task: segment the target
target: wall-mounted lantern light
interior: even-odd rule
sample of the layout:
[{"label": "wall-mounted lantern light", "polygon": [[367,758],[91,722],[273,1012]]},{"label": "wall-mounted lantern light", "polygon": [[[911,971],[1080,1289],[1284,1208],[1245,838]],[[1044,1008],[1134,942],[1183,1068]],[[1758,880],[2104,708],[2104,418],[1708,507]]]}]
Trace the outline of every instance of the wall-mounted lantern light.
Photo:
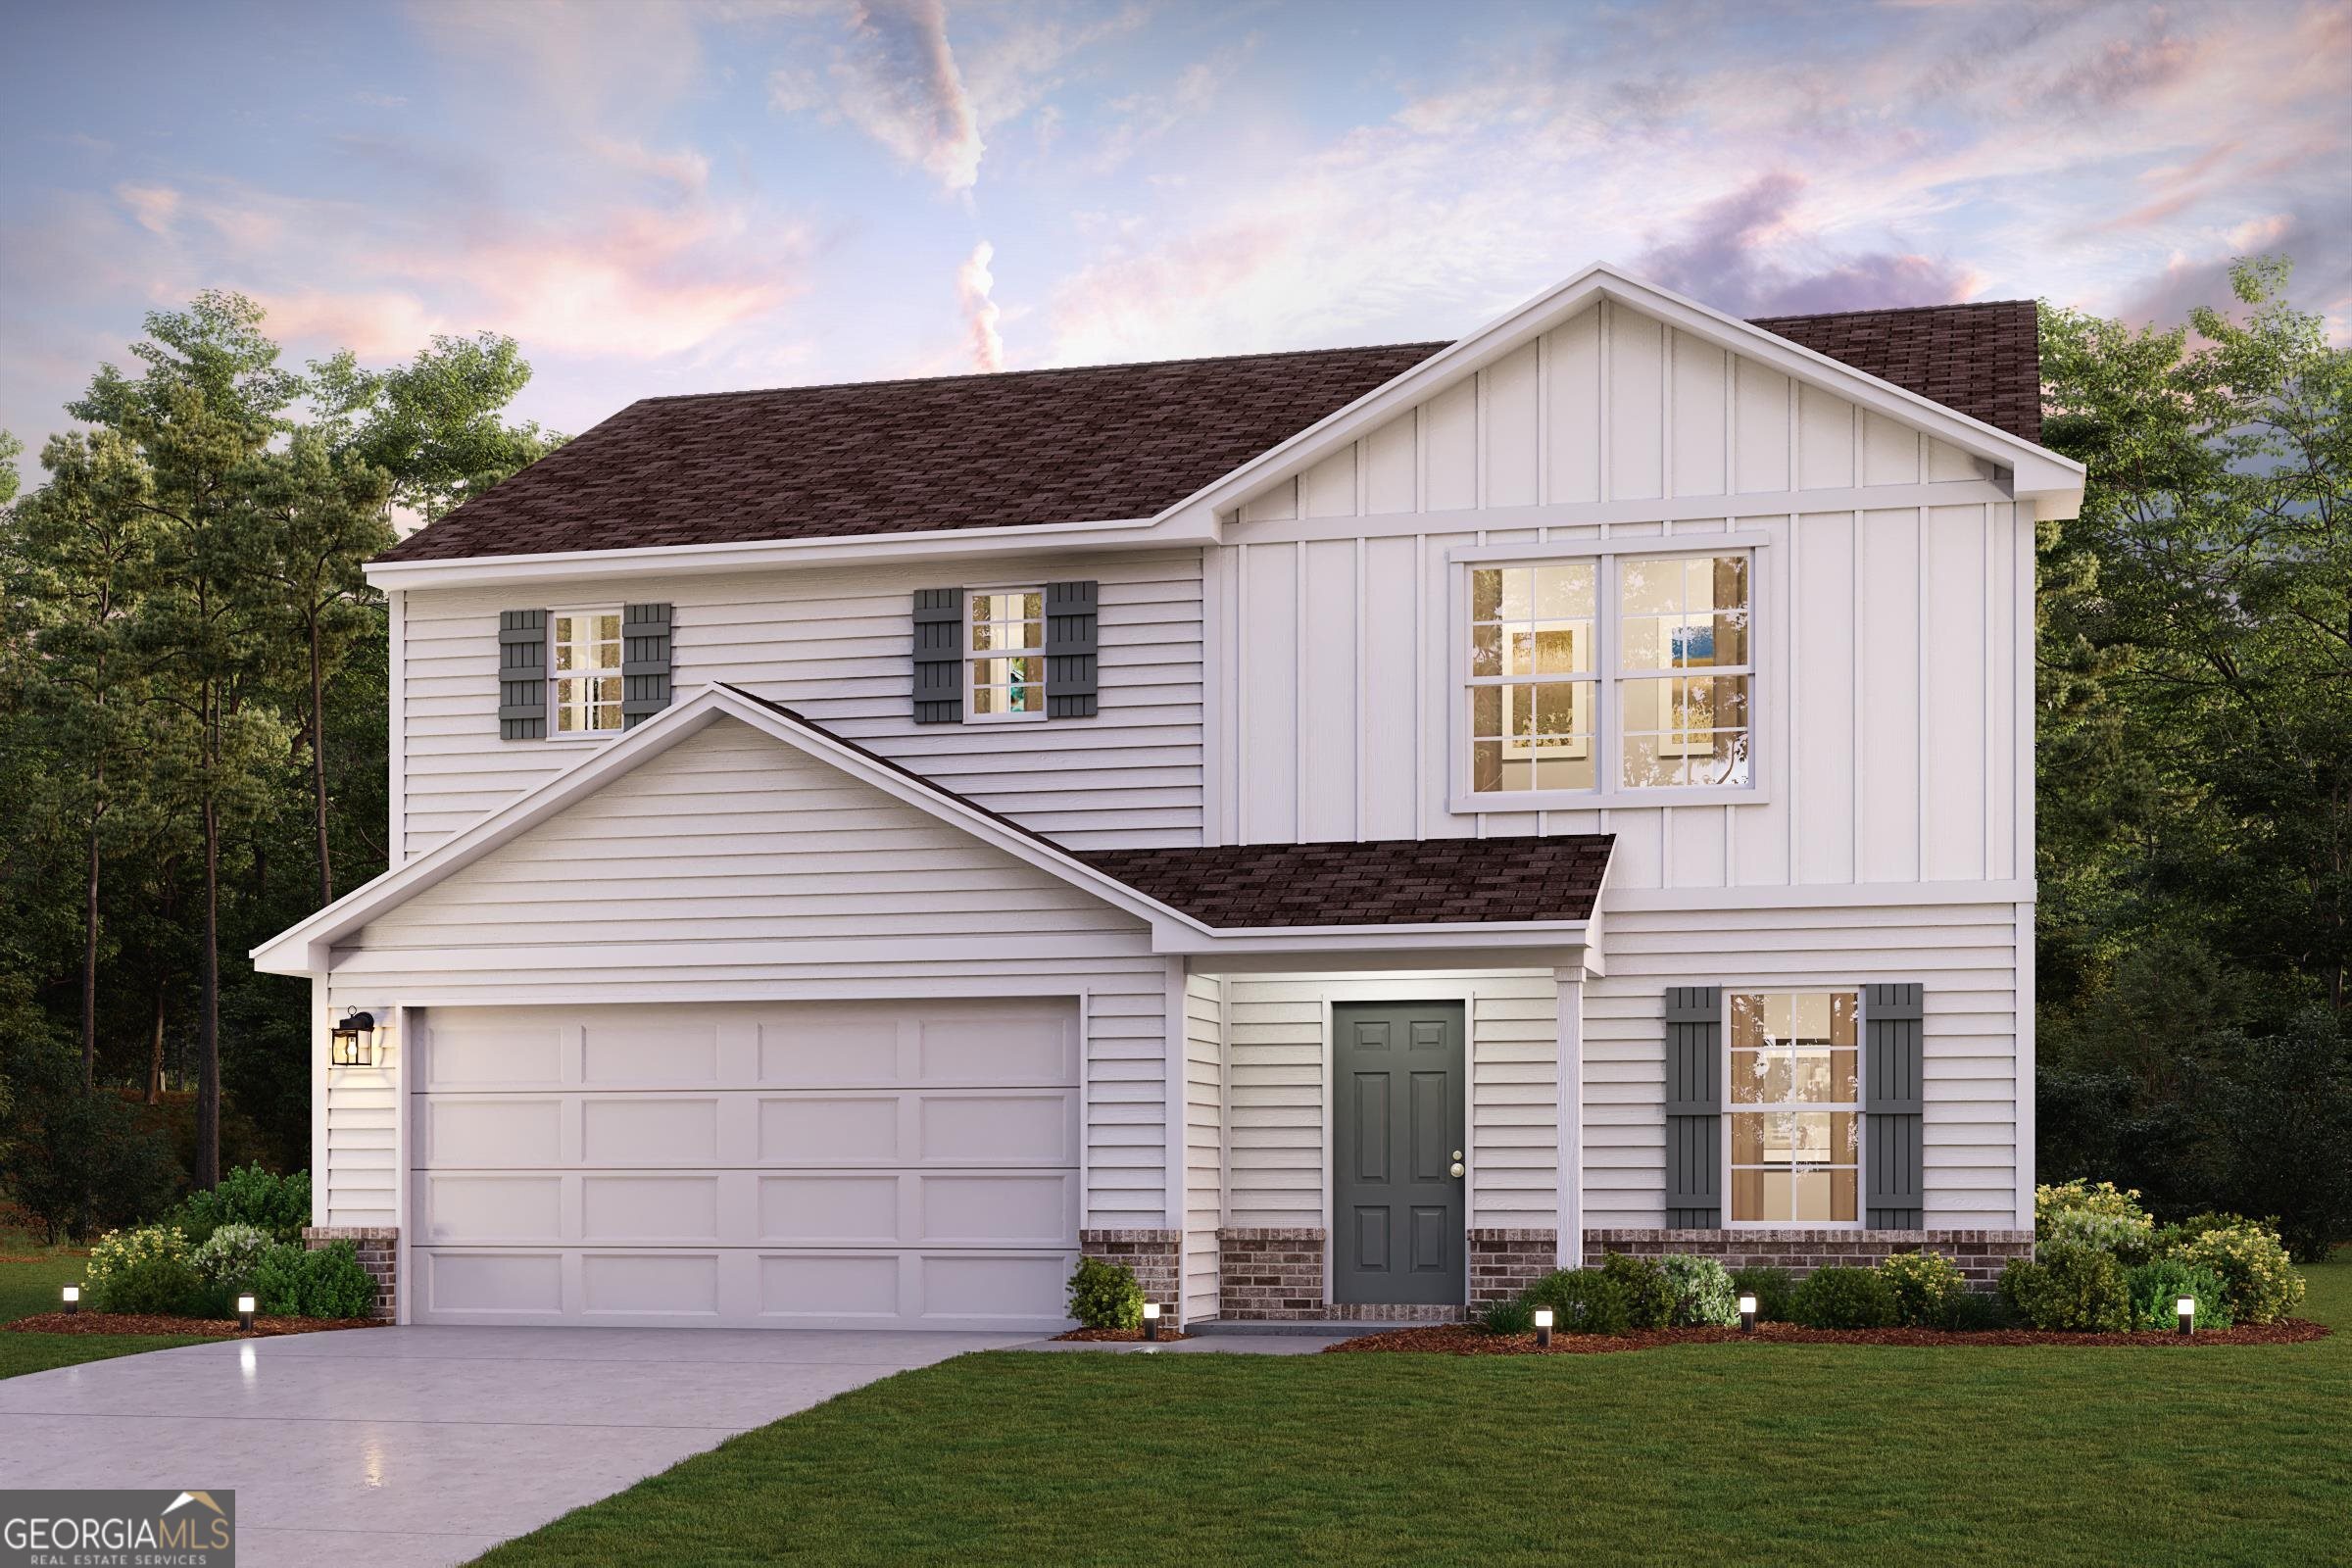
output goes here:
[{"label": "wall-mounted lantern light", "polygon": [[2193,1297],[2183,1296],[2177,1298],[2176,1307],[2178,1322],[2178,1332],[2182,1336],[2192,1335],[2196,1303]]},{"label": "wall-mounted lantern light", "polygon": [[1757,1298],[1752,1295],[1743,1295],[1737,1298],[1740,1321],[1740,1331],[1744,1334],[1751,1334],[1755,1332],[1757,1317]]},{"label": "wall-mounted lantern light", "polygon": [[1539,1348],[1548,1348],[1552,1342],[1554,1315],[1553,1309],[1546,1307],[1535,1309],[1533,1316]]},{"label": "wall-mounted lantern light", "polygon": [[330,1028],[330,1064],[340,1067],[374,1066],[380,1061],[381,1033],[371,1012],[354,1009]]}]

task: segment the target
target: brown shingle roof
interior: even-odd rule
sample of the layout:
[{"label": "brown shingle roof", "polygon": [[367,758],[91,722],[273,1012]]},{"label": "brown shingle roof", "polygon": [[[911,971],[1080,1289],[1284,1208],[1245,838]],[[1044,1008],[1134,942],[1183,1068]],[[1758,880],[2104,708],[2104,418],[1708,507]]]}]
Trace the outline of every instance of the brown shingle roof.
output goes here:
[{"label": "brown shingle roof", "polygon": [[1613,845],[1613,835],[1588,835],[1076,851],[931,780],[907,766],[835,733],[796,710],[738,686],[723,688],[1036,842],[1054,849],[1211,927],[1297,926],[1585,920],[1592,911]]},{"label": "brown shingle roof", "polygon": [[2037,312],[2034,301],[2019,300],[1945,306],[1759,318],[1754,325],[2029,441],[2038,443],[2040,420]]},{"label": "brown shingle roof", "polygon": [[[1152,515],[1411,368],[1447,344],[1417,344],[647,399],[631,405],[516,475],[397,545],[378,559],[404,562],[1105,520]],[[2038,353],[2034,303],[2021,301],[1762,319],[1754,324],[2027,439],[2038,440]]]},{"label": "brown shingle roof", "polygon": [[1342,842],[1073,852],[1082,861],[1212,927],[1229,928],[1587,920],[1592,915],[1613,845],[1613,834],[1414,841]]}]

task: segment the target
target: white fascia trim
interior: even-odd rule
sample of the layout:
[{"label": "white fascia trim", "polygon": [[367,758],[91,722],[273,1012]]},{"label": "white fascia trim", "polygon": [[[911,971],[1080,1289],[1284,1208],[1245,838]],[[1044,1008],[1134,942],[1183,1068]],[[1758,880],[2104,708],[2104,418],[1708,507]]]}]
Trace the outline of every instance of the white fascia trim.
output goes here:
[{"label": "white fascia trim", "polygon": [[1525,950],[1531,948],[1585,949],[1591,935],[1588,921],[1500,921],[1245,928],[1211,928],[1189,922],[1187,930],[1153,928],[1153,952],[1167,954],[1207,955],[1242,953],[1295,953]]},{"label": "white fascia trim", "polygon": [[708,688],[596,751],[430,852],[372,880],[250,952],[257,970],[283,974],[321,974],[329,969],[332,943],[472,862],[721,717],[736,718],[973,836],[1061,877],[1157,929],[1208,928],[1062,853],[814,730],[794,724],[760,703],[723,685]]},{"label": "white fascia trim", "polygon": [[815,538],[559,552],[439,560],[370,563],[363,568],[368,581],[380,589],[467,587],[645,575],[685,575],[763,568],[849,564],[879,561],[948,561],[1029,552],[1213,543],[1213,516],[1174,513],[1155,517]]},{"label": "white fascia trim", "polygon": [[1922,429],[1962,450],[2012,470],[2015,496],[2040,504],[2044,517],[2070,516],[2083,490],[2085,468],[2072,460],[1718,311],[1595,263],[1562,283],[1504,314],[1394,379],[1240,466],[1161,514],[1166,517],[1185,508],[1205,507],[1220,514],[1237,508],[1296,470],[1309,466],[1423,400],[1440,383],[1476,370],[1603,297],[1668,322],[1677,329]]},{"label": "white fascia trim", "polygon": [[1819,884],[1687,889],[1604,889],[1600,906],[1611,911],[1732,911],[1747,909],[1924,906],[1966,905],[2033,905],[2036,900],[2036,884],[2031,880],[1894,883]]}]

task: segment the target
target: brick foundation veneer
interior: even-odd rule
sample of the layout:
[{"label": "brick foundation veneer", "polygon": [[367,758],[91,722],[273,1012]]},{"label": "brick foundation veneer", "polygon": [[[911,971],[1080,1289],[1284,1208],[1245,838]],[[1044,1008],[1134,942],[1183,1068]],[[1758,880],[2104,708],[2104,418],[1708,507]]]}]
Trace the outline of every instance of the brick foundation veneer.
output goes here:
[{"label": "brick foundation veneer", "polygon": [[1553,1229],[1472,1229],[1468,1234],[1468,1282],[1471,1307],[1518,1298],[1532,1283],[1558,1267],[1558,1233]]},{"label": "brick foundation veneer", "polygon": [[1874,1267],[1891,1253],[1932,1250],[1949,1256],[1973,1289],[1990,1292],[2009,1259],[2033,1256],[2034,1235],[2029,1230],[1947,1230],[1879,1231],[1790,1229],[1755,1230],[1616,1229],[1586,1232],[1586,1262],[1596,1267],[1610,1251],[1642,1256],[1689,1254],[1717,1257],[1732,1269],[1751,1265],[1781,1266],[1800,1276],[1822,1266]]},{"label": "brick foundation veneer", "polygon": [[371,1315],[376,1321],[395,1322],[397,1309],[397,1227],[306,1227],[302,1234],[307,1250],[318,1250],[335,1241],[350,1241],[354,1245],[359,1261],[377,1282],[377,1302]]},{"label": "brick foundation veneer", "polygon": [[1219,1315],[1225,1319],[1259,1320],[1309,1320],[1327,1317],[1331,1311],[1324,1298],[1324,1252],[1327,1234],[1320,1228],[1227,1228],[1219,1230],[1220,1269]]},{"label": "brick foundation veneer", "polygon": [[1125,1265],[1133,1272],[1146,1299],[1159,1302],[1166,1317],[1181,1321],[1181,1264],[1182,1233],[1174,1229],[1112,1229],[1082,1231],[1079,1239],[1084,1255]]}]

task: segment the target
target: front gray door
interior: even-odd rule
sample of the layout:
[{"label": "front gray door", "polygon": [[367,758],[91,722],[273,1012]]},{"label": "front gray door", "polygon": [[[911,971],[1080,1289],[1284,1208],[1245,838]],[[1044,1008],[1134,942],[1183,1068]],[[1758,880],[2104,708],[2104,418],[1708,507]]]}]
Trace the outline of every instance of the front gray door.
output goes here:
[{"label": "front gray door", "polygon": [[1465,1145],[1464,1008],[1460,1003],[1334,1004],[1334,1302],[1460,1305],[1466,1298],[1464,1179],[1458,1174]]}]

